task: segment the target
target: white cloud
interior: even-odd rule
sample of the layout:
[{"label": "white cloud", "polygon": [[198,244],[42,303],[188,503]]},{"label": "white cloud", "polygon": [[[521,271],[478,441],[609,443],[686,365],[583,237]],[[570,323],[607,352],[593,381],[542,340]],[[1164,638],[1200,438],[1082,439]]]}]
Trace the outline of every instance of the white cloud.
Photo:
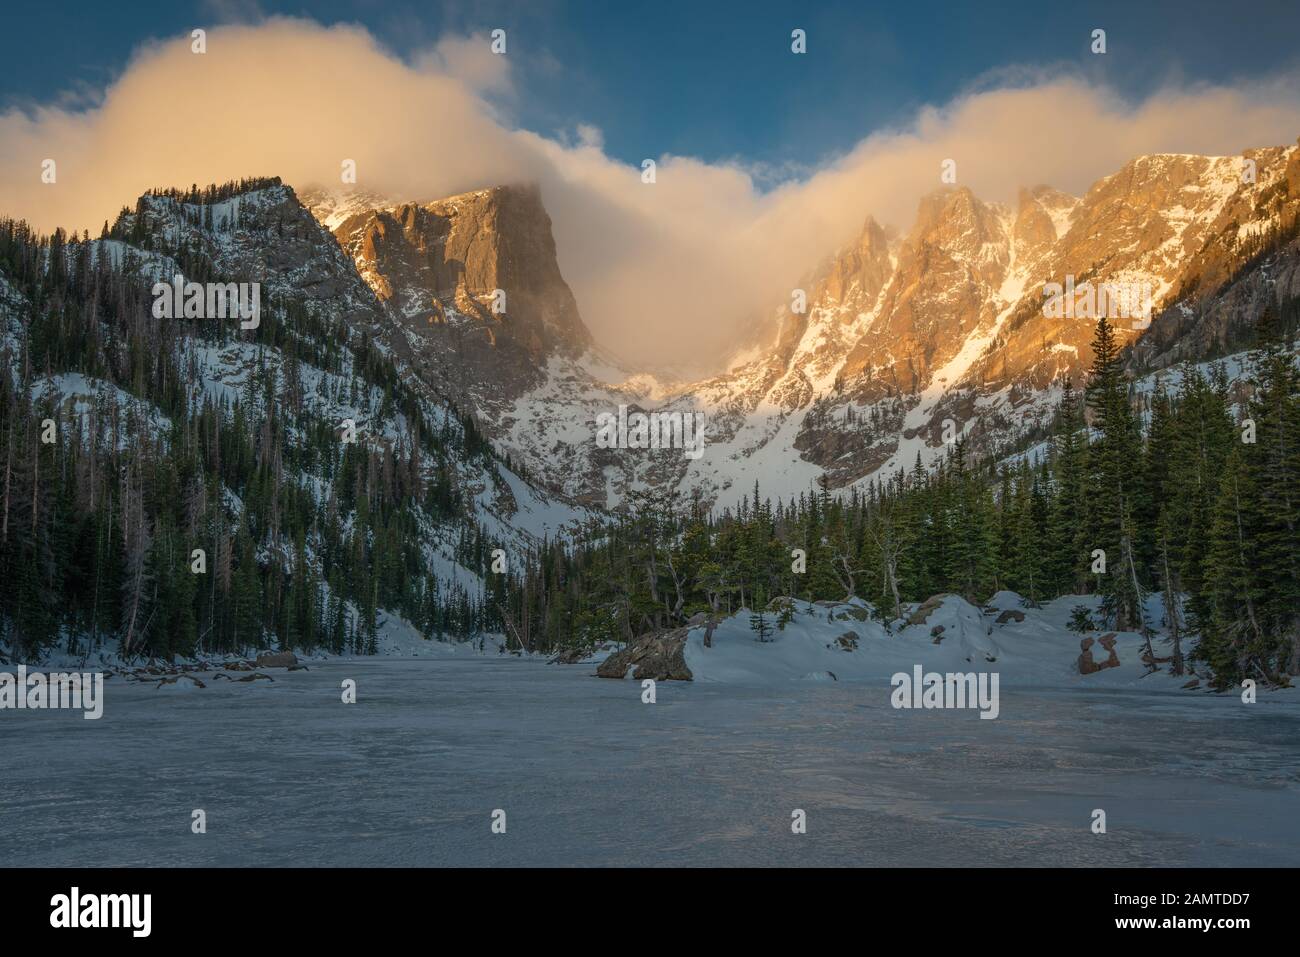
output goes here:
[{"label": "white cloud", "polygon": [[422,69],[454,78],[465,84],[470,90],[486,93],[506,93],[512,89],[509,56],[492,52],[490,36],[483,34],[476,34],[468,37],[447,36],[440,39],[433,49],[417,59],[417,65]]},{"label": "white cloud", "polygon": [[[508,125],[484,97],[510,98],[508,58],[491,54],[485,37],[450,38],[408,63],[389,53],[360,28],[276,19],[210,29],[206,55],[191,54],[187,38],[144,47],[97,104],[85,110],[54,107],[0,114],[0,213],[27,218],[43,230],[59,225],[93,230],[149,187],[212,182],[252,175],[279,175],[292,185],[337,181],[341,159],[356,159],[360,185],[405,197],[434,198],[498,183],[538,181],[554,223],[562,268],[596,337],[643,363],[719,360],[756,316],[784,299],[803,273],[859,229],[866,214],[908,228],[920,196],[939,185],[939,162],[956,158],[960,182],[988,200],[1012,200],[1020,186],[1046,183],[1077,194],[1137,154],[1170,151],[1220,154],[1292,142],[1300,131],[1300,86],[1285,77],[1270,85],[1170,89],[1133,104],[1075,78],[1019,77],[920,112],[911,122],[866,136],[855,148],[796,181],[766,191],[742,165],[661,155],[655,185],[642,184],[639,168],[608,158],[595,127],[579,126],[575,141],[562,143]],[[42,185],[39,166],[45,157],[58,160],[58,184]]]}]

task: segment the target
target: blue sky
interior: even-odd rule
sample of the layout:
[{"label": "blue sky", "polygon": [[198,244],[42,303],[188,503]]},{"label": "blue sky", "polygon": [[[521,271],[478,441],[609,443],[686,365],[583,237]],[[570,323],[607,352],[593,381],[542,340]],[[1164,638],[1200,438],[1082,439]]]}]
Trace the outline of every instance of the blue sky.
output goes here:
[{"label": "blue sky", "polygon": [[[141,0],[127,4],[79,3],[11,5],[0,41],[0,59],[5,65],[0,108],[91,98],[121,72],[137,44],[150,38],[183,35],[195,26],[268,14],[302,15],[322,23],[359,22],[394,52],[405,57],[445,36],[506,28],[517,91],[504,106],[515,124],[550,136],[567,135],[581,122],[600,128],[608,155],[635,164],[644,156],[671,153],[712,161],[737,160],[779,180],[847,149],[872,131],[906,121],[922,104],[941,104],[1011,65],[1070,70],[1137,98],[1165,84],[1232,81],[1296,67],[1300,8],[1293,2],[1217,3],[960,4],[821,4],[747,0],[743,3],[611,2],[360,2],[282,3],[273,0],[179,3],[168,0]],[[808,54],[789,53],[790,31],[797,26],[808,32]],[[1108,53],[1097,57],[1088,49],[1093,27],[1106,29]]]}]

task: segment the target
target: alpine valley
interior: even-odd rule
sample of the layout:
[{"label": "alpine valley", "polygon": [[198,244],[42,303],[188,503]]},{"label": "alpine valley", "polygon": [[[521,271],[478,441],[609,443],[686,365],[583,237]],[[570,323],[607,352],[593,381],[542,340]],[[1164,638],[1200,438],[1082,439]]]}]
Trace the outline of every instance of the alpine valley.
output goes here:
[{"label": "alpine valley", "polygon": [[[1275,595],[1267,649],[1243,645],[1203,581],[1221,492],[1202,471],[1193,521],[1207,544],[1166,547],[1148,497],[1093,512],[1094,541],[1063,538],[1065,558],[1027,555],[1015,535],[1062,534],[1067,459],[1094,438],[1108,455],[1105,383],[1125,396],[1145,443],[1156,442],[1173,395],[1184,416],[1207,394],[1220,399],[1215,436],[1232,436],[1260,394],[1261,318],[1284,342],[1300,317],[1300,147],[1255,147],[1235,156],[1139,155],[1077,196],[1027,183],[1013,204],[990,202],[957,185],[925,195],[905,232],[882,226],[864,209],[861,233],[801,280],[794,296],[754,320],[760,333],[720,375],[678,382],[615,358],[592,337],[562,273],[542,190],[531,184],[493,183],[457,196],[402,203],[356,188],[294,187],[273,178],[153,191],[134,200],[94,238],[0,223],[0,296],[6,448],[4,483],[5,639],[15,658],[57,649],[171,657],[266,647],[353,651],[408,650],[431,638],[487,639],[518,652],[569,650],[578,656],[641,635],[737,615],[745,608],[789,619],[797,600],[866,600],[864,615],[902,624],[930,594],[955,593],[974,603],[1012,587],[1032,606],[1063,594],[1096,593],[1113,628],[1146,636],[1144,661],[1183,664],[1179,627],[1221,616],[1213,666],[1226,675],[1254,666],[1275,680],[1296,669],[1300,638]],[[261,284],[259,325],[154,315],[150,290],[179,276],[198,282]],[[704,455],[673,448],[617,448],[594,440],[599,418],[629,411],[704,422]],[[1151,314],[1114,320],[1098,346],[1097,289],[1144,289]],[[1088,566],[1094,544],[1106,550],[1134,584],[1103,585]],[[731,522],[759,536],[722,563],[709,554]],[[1045,308],[1052,284],[1071,289],[1069,309]],[[1172,659],[1149,644],[1156,630],[1174,640]],[[1214,482],[1228,461],[1225,439],[1216,446]],[[790,563],[791,546],[806,554],[807,577]],[[1097,453],[1090,481],[1104,481],[1107,459]],[[1023,505],[1027,531],[1010,528]]]}]

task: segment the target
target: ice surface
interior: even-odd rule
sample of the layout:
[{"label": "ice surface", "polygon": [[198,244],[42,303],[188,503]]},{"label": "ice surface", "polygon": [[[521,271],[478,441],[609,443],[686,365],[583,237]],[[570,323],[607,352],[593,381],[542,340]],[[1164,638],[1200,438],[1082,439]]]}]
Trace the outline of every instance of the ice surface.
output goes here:
[{"label": "ice surface", "polygon": [[[594,679],[591,667],[470,654],[452,657],[335,659],[248,685],[215,680],[188,694],[159,694],[150,683],[105,682],[105,716],[88,722],[75,712],[0,712],[0,864],[7,865],[1227,865],[1300,865],[1299,711],[1291,692],[1264,694],[1248,707],[1237,697],[1090,686],[1003,686],[1000,718],[981,721],[975,711],[893,710],[885,681],[789,681],[779,685],[660,682],[655,705],[642,704],[640,683]],[[343,705],[339,686],[346,677],[357,680],[357,704]],[[1106,809],[1108,834],[1089,832],[1094,808]],[[207,834],[189,832],[194,808],[207,811]],[[807,811],[807,834],[791,834],[791,811]],[[507,833],[491,834],[491,813],[507,810]]]}]

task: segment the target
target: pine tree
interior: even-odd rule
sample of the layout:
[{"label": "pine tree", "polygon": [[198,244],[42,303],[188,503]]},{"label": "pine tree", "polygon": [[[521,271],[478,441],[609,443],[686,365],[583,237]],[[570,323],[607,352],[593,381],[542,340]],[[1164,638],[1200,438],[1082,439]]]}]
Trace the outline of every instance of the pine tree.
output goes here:
[{"label": "pine tree", "polygon": [[1134,476],[1133,464],[1140,461],[1141,438],[1128,394],[1128,387],[1120,363],[1119,349],[1108,321],[1104,315],[1099,319],[1092,344],[1094,356],[1086,393],[1088,407],[1099,436],[1089,449],[1088,499],[1093,549],[1102,549],[1106,558],[1106,572],[1098,577],[1105,612],[1118,629],[1134,629],[1143,627],[1141,584],[1137,580],[1134,514],[1141,509],[1138,480]]},{"label": "pine tree", "polygon": [[1251,355],[1255,370],[1251,380],[1254,392],[1248,407],[1256,430],[1255,443],[1242,443],[1243,458],[1251,471],[1258,493],[1259,527],[1250,547],[1261,576],[1258,610],[1262,625],[1276,646],[1274,667],[1291,674],[1300,673],[1300,374],[1293,355],[1285,349],[1274,312],[1270,306],[1264,310],[1259,323],[1259,348]]},{"label": "pine tree", "polygon": [[1220,687],[1239,676],[1270,678],[1268,637],[1261,622],[1260,603],[1265,597],[1265,590],[1251,545],[1257,536],[1262,520],[1258,487],[1242,451],[1234,449],[1228,459],[1210,530],[1207,585],[1212,612],[1209,621],[1203,624],[1203,637],[1197,649],[1197,657],[1209,663]]},{"label": "pine tree", "polygon": [[750,617],[750,626],[754,633],[758,642],[766,642],[770,640],[773,632],[772,623],[766,612],[765,605],[766,598],[761,588],[753,595],[753,607]]}]

